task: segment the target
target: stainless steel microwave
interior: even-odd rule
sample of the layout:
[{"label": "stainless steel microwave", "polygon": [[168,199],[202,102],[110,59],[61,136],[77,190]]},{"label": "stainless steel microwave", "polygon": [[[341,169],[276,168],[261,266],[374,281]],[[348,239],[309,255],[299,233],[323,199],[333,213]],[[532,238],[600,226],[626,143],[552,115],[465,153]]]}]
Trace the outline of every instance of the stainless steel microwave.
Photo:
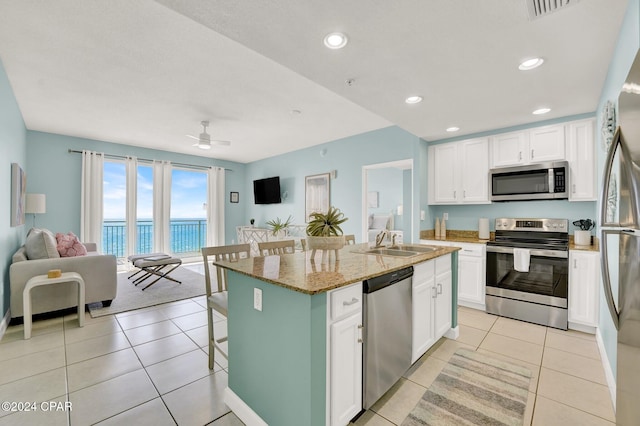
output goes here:
[{"label": "stainless steel microwave", "polygon": [[514,167],[490,169],[491,201],[512,201],[558,199],[567,199],[569,194],[569,166],[567,160],[557,162],[548,162]]}]

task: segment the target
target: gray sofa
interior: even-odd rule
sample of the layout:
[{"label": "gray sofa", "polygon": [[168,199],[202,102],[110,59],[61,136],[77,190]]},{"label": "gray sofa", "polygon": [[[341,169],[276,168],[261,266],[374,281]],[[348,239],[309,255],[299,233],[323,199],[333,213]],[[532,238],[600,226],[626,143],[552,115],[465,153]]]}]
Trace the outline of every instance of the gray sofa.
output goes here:
[{"label": "gray sofa", "polygon": [[[10,286],[11,292],[10,309],[12,318],[23,316],[23,291],[27,281],[32,277],[38,275],[46,275],[50,269],[60,269],[64,272],[77,272],[82,276],[85,282],[85,303],[101,302],[108,306],[116,296],[117,290],[117,266],[115,256],[99,254],[96,249],[96,245],[92,243],[83,243],[89,253],[85,256],[69,257],[58,257],[28,260],[25,246],[21,246],[13,256],[12,263],[10,267]],[[33,314],[55,311],[77,306],[77,287],[75,283],[62,283],[49,286],[36,287],[31,291],[32,309]]]}]

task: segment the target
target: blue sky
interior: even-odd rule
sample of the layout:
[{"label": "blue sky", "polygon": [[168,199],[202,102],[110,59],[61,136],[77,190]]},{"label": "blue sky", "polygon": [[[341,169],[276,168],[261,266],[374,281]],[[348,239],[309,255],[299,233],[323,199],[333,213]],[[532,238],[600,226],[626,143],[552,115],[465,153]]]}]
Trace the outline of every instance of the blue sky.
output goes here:
[{"label": "blue sky", "polygon": [[[206,212],[202,206],[206,203],[207,177],[206,172],[180,169],[174,169],[172,173],[171,218],[206,218]],[[124,219],[126,204],[126,188],[125,167],[123,162],[105,161],[104,166],[103,189],[104,209],[104,219]],[[152,219],[153,201],[153,187],[152,166],[139,165],[137,177],[138,192],[137,213],[139,219]]]}]

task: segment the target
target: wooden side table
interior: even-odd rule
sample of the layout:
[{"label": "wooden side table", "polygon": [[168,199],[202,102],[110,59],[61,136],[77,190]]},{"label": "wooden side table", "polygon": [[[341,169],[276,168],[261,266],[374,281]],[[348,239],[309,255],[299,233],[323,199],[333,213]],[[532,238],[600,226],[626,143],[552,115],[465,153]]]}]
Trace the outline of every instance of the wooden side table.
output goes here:
[{"label": "wooden side table", "polygon": [[60,283],[73,282],[77,283],[78,287],[78,319],[80,328],[84,326],[85,287],[84,281],[81,275],[75,272],[64,272],[60,277],[54,278],[49,278],[45,275],[34,276],[28,280],[23,291],[23,310],[24,332],[24,339],[30,339],[32,326],[32,308],[30,292],[35,287]]}]

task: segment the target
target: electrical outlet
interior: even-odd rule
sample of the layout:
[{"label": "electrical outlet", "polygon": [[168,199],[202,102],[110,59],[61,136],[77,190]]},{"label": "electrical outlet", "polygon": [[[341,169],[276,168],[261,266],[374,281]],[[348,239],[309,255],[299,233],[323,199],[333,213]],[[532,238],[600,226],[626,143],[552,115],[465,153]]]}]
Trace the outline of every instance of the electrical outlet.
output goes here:
[{"label": "electrical outlet", "polygon": [[262,311],[262,290],[258,288],[254,288],[254,309],[260,311]]},{"label": "electrical outlet", "polygon": [[421,210],[420,213],[420,220],[423,221],[425,220],[426,216],[426,214],[424,210]]},{"label": "electrical outlet", "polygon": [[448,220],[449,218],[449,217],[448,213],[443,213],[443,218],[444,220]]}]

